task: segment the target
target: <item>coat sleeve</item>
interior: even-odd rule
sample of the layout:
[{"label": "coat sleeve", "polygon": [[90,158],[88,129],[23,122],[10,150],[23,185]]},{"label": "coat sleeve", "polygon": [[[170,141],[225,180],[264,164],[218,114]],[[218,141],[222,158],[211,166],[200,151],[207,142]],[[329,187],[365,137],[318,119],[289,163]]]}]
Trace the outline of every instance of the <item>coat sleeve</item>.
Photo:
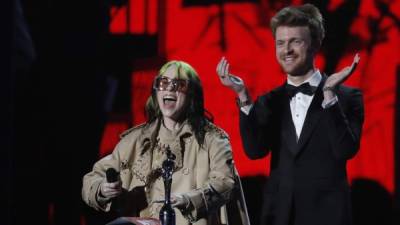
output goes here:
[{"label": "coat sleeve", "polygon": [[242,140],[243,147],[247,156],[251,159],[257,159],[261,158],[265,156],[269,153],[270,146],[269,139],[273,136],[268,133],[272,131],[272,119],[271,94],[267,94],[258,98],[250,111],[249,115],[247,115],[240,110],[239,121],[240,128],[240,132]]},{"label": "coat sleeve", "polygon": [[100,211],[110,211],[111,205],[111,199],[104,198],[100,194],[100,185],[106,178],[105,171],[109,168],[113,168],[118,171],[121,169],[119,169],[120,161],[119,150],[124,144],[122,139],[121,142],[117,145],[112,154],[106,156],[95,163],[92,170],[83,177],[82,196],[83,201],[88,205],[93,208]]},{"label": "coat sleeve", "polygon": [[348,93],[338,94],[339,101],[333,106],[326,109],[329,114],[330,132],[328,132],[330,142],[335,156],[340,159],[349,159],[353,157],[359,150],[362,127],[364,119],[363,97],[360,91],[355,89],[346,89]]},{"label": "coat sleeve", "polygon": [[219,135],[209,138],[207,134],[204,146],[200,151],[206,150],[209,151],[210,169],[207,181],[199,188],[184,194],[190,201],[190,205],[187,209],[182,211],[183,214],[191,223],[205,217],[209,214],[215,212],[230,199],[230,196],[235,184],[233,170],[233,165],[231,148],[228,137],[217,136]]}]

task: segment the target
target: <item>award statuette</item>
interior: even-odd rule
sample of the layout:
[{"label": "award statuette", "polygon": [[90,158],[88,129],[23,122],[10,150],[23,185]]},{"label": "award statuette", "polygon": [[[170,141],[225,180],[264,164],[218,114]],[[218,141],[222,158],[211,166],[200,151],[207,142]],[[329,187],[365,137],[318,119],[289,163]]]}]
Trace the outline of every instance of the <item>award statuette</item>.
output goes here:
[{"label": "award statuette", "polygon": [[174,162],[175,158],[175,155],[171,153],[171,152],[168,146],[166,150],[167,157],[162,164],[162,177],[164,182],[165,196],[164,204],[161,209],[160,211],[159,218],[161,222],[162,225],[175,225],[176,220],[175,219],[175,212],[173,208],[171,206],[171,192],[172,176],[175,164]]}]

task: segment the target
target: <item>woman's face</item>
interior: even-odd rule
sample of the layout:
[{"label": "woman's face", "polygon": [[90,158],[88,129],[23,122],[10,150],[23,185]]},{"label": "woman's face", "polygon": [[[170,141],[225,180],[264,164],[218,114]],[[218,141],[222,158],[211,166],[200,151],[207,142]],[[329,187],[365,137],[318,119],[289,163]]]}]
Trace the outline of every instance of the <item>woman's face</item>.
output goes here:
[{"label": "woman's face", "polygon": [[157,99],[163,118],[165,119],[167,118],[176,121],[178,120],[185,109],[186,106],[188,85],[189,84],[188,80],[179,79],[178,76],[177,69],[175,65],[170,65],[164,73],[156,79],[155,84]]}]

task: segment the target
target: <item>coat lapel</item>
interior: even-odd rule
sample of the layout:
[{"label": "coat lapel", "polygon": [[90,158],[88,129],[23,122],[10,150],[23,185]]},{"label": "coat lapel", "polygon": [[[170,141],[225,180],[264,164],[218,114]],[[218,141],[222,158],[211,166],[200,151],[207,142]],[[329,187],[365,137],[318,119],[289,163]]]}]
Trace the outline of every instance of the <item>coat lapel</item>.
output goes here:
[{"label": "coat lapel", "polygon": [[313,132],[316,125],[321,117],[323,111],[322,104],[323,98],[322,87],[325,82],[325,78],[323,77],[315,93],[315,95],[307,112],[306,116],[300,136],[297,144],[297,148],[295,152],[296,155],[300,152],[307,141],[310,137]]},{"label": "coat lapel", "polygon": [[144,185],[148,185],[151,174],[152,156],[153,158],[152,150],[155,146],[156,142],[155,141],[156,136],[157,136],[160,125],[160,121],[158,120],[150,124],[147,124],[143,129],[141,134],[138,138],[137,144],[139,145],[137,158],[133,164],[132,168],[132,172],[138,180],[140,180]]},{"label": "coat lapel", "polygon": [[287,146],[294,155],[297,150],[297,137],[291,113],[290,104],[290,100],[284,88],[283,87],[283,92],[281,96],[281,102],[283,103],[282,114],[282,129],[283,137],[286,141]]}]

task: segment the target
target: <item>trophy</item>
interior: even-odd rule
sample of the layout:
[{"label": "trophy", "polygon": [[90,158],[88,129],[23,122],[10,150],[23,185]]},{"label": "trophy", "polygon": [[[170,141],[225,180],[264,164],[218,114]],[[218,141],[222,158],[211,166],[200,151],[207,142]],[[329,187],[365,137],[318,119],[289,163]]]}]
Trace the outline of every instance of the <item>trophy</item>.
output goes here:
[{"label": "trophy", "polygon": [[174,210],[171,205],[171,192],[172,176],[175,164],[174,159],[175,161],[175,155],[171,152],[169,147],[167,147],[166,150],[167,157],[162,164],[162,167],[161,172],[164,183],[165,195],[164,204],[162,207],[160,211],[159,218],[161,222],[162,225],[175,225],[176,221],[175,218],[175,214]]}]

